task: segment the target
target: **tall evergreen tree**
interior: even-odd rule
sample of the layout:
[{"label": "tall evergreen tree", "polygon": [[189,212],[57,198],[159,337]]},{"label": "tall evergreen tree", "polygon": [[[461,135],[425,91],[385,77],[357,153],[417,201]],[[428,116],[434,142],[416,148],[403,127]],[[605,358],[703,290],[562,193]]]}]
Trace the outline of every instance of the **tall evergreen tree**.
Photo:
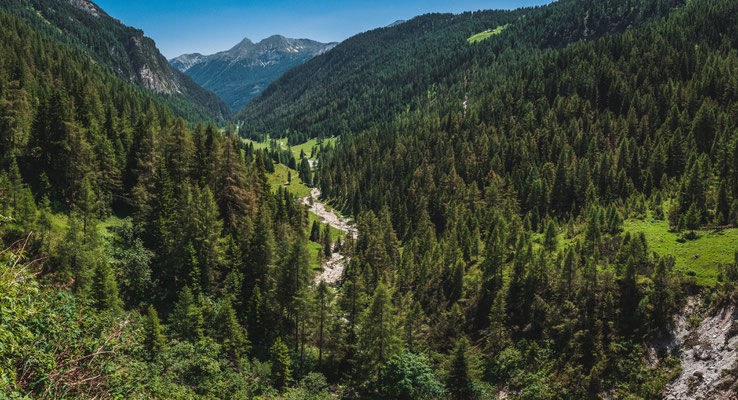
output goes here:
[{"label": "tall evergreen tree", "polygon": [[281,391],[284,390],[291,381],[292,370],[291,361],[288,349],[279,336],[272,346],[270,351],[271,367],[271,374],[273,385]]},{"label": "tall evergreen tree", "polygon": [[190,288],[186,285],[180,292],[179,299],[175,305],[170,318],[170,323],[175,337],[181,340],[197,341],[203,338],[204,334],[203,328],[204,324],[204,320],[202,312]]}]

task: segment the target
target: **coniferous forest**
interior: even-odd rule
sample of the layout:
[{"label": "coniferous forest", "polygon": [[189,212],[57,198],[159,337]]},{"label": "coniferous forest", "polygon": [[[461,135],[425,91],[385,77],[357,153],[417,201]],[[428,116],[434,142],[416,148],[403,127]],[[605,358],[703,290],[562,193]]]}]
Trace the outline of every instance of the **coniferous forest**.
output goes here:
[{"label": "coniferous forest", "polygon": [[12,0],[0,8],[0,399],[655,399],[730,398],[738,393],[738,227],[738,2],[731,0],[561,0],[546,6],[513,10],[424,15],[404,23],[359,34],[283,75],[231,119],[204,88],[190,89],[194,96],[167,96],[129,79],[129,59],[105,53],[104,38],[119,38],[123,29],[100,21],[97,36],[72,7],[93,3],[82,0],[41,11],[42,1]]}]

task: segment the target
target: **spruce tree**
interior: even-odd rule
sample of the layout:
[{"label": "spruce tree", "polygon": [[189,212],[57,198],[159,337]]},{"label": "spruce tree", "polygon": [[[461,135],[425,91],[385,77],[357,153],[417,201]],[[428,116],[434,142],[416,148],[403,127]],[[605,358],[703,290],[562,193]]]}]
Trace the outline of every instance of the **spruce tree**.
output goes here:
[{"label": "spruce tree", "polygon": [[458,400],[464,400],[471,399],[474,394],[472,383],[473,381],[470,375],[468,355],[469,342],[464,336],[458,341],[452,354],[452,358],[450,368],[446,382],[447,389],[450,393],[451,399]]},{"label": "spruce tree", "polygon": [[317,220],[312,223],[309,239],[309,240],[316,243],[320,241],[320,235],[321,233],[320,224]]},{"label": "spruce tree", "polygon": [[330,225],[327,223],[324,227],[322,238],[323,253],[326,258],[330,258],[332,254],[332,241],[331,236]]},{"label": "spruce tree", "polygon": [[504,291],[503,290],[499,290],[495,297],[489,312],[489,326],[487,330],[487,335],[486,339],[488,351],[495,354],[506,346],[507,342],[506,321],[506,311]]},{"label": "spruce tree", "polygon": [[543,244],[545,249],[549,252],[554,252],[557,247],[557,231],[556,226],[553,220],[550,220],[547,225],[544,236],[544,242]]},{"label": "spruce tree", "polygon": [[105,309],[117,314],[121,312],[123,307],[123,303],[119,295],[118,283],[113,270],[108,263],[103,261],[99,263],[96,273],[95,282],[95,295],[98,305],[101,309]]},{"label": "spruce tree", "polygon": [[217,312],[215,319],[216,333],[216,337],[222,344],[224,349],[233,362],[237,362],[243,356],[248,353],[250,345],[245,332],[238,322],[233,308],[230,299],[227,297],[222,300]]},{"label": "spruce tree", "polygon": [[361,342],[364,349],[370,367],[374,367],[384,362],[398,350],[401,342],[399,335],[395,312],[395,309],[392,304],[389,291],[383,283],[380,283],[375,292],[370,303],[363,316],[360,342]]},{"label": "spruce tree", "polygon": [[320,281],[316,290],[315,298],[316,314],[318,318],[317,334],[318,338],[318,365],[321,366],[323,358],[324,338],[325,329],[328,322],[331,298],[330,297],[331,293],[327,283],[324,281]]},{"label": "spruce tree", "polygon": [[149,305],[144,322],[145,337],[144,344],[151,358],[155,357],[163,348],[165,346],[166,340],[162,332],[162,328],[158,314],[153,305]]},{"label": "spruce tree", "polygon": [[249,335],[254,345],[258,348],[264,342],[266,333],[264,323],[264,303],[259,286],[255,286],[252,293],[251,297],[248,302],[246,319],[246,323]]},{"label": "spruce tree", "polygon": [[291,381],[292,370],[291,361],[288,349],[279,336],[270,349],[271,371],[272,383],[278,390],[283,391],[285,390]]},{"label": "spruce tree", "polygon": [[190,288],[186,285],[180,292],[179,299],[175,305],[170,318],[170,323],[175,337],[181,340],[197,341],[203,338],[204,334],[203,330],[204,320],[201,309],[198,305]]}]

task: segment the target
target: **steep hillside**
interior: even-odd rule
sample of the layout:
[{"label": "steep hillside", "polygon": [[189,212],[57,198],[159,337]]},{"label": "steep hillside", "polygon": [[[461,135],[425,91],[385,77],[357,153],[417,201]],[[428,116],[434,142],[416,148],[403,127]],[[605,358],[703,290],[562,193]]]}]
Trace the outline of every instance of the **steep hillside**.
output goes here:
[{"label": "steep hillside", "polygon": [[142,31],[125,25],[107,14],[95,4],[87,0],[10,0],[2,2],[2,7],[14,14],[24,18],[36,28],[66,43],[84,49],[92,58],[129,82],[140,85],[156,94],[179,114],[191,120],[206,119],[225,119],[230,117],[232,111],[213,93],[200,87],[186,75],[171,67],[150,38],[144,36]]},{"label": "steep hillside", "polygon": [[[457,83],[471,80],[480,69],[527,53],[561,47],[578,40],[595,38],[605,34],[621,32],[654,17],[663,15],[682,1],[675,0],[655,2],[639,0],[616,1],[562,0],[549,6],[511,11],[488,11],[458,14],[434,14],[418,17],[399,25],[370,31],[345,40],[331,51],[289,71],[237,114],[247,134],[268,133],[282,135],[288,130],[301,140],[318,135],[331,136],[348,132],[358,132],[371,126],[380,126],[389,122],[400,112],[417,109],[420,102],[429,100],[436,92],[444,92]],[[471,46],[466,40],[477,33],[498,28],[510,24],[504,33]]]},{"label": "steep hillside", "polygon": [[199,54],[186,54],[170,60],[171,65],[190,76],[195,82],[219,95],[234,111],[242,107],[288,70],[309,60],[335,47],[336,43],[325,44],[307,39],[290,39],[276,34],[257,43],[245,39],[229,50],[206,56]]}]

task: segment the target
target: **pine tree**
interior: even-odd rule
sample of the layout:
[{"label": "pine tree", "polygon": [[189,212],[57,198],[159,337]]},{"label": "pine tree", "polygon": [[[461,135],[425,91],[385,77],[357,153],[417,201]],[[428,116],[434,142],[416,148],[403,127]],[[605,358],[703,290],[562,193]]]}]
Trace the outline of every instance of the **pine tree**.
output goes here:
[{"label": "pine tree", "polygon": [[273,263],[276,245],[272,228],[272,222],[266,209],[262,209],[257,217],[254,232],[245,250],[244,293],[251,293],[253,285],[257,285],[264,289],[266,284],[269,267]]},{"label": "pine tree", "polygon": [[123,304],[122,300],[120,298],[117,280],[113,271],[107,262],[100,262],[96,271],[95,284],[95,296],[99,308],[109,310],[115,314],[122,312]]},{"label": "pine tree", "polygon": [[599,207],[593,207],[589,213],[585,234],[585,241],[588,254],[592,255],[596,260],[599,256],[599,249],[601,242],[601,235],[600,212]]},{"label": "pine tree", "polygon": [[258,348],[264,342],[265,338],[264,314],[264,303],[259,286],[255,286],[252,293],[251,297],[248,302],[246,319],[246,323],[249,334],[254,345]]},{"label": "pine tree", "polygon": [[450,393],[452,399],[457,400],[462,400],[471,399],[474,395],[474,391],[472,385],[472,379],[470,375],[468,355],[469,341],[464,337],[459,339],[453,352],[450,368],[446,382],[447,389]]},{"label": "pine tree", "polygon": [[708,152],[712,145],[715,134],[715,122],[716,120],[714,111],[707,99],[702,104],[695,117],[692,123],[691,135],[696,141],[698,151],[703,152]]},{"label": "pine tree", "polygon": [[79,189],[76,194],[75,206],[79,212],[83,225],[83,233],[86,238],[88,230],[94,228],[94,223],[98,210],[98,202],[96,194],[92,188],[92,184],[88,176],[85,176],[82,181]]},{"label": "pine tree", "polygon": [[375,367],[385,361],[390,357],[398,350],[400,343],[400,338],[398,332],[395,310],[392,304],[389,291],[385,285],[380,283],[375,292],[362,320],[361,336],[360,341],[366,353],[367,361],[371,367]]},{"label": "pine tree", "polygon": [[506,320],[506,311],[504,291],[500,289],[494,299],[494,300],[489,312],[489,326],[486,340],[487,342],[487,350],[494,354],[504,348],[507,343]]},{"label": "pine tree", "polygon": [[457,301],[463,296],[464,288],[465,264],[463,260],[458,260],[454,266],[453,275],[452,287],[451,291],[449,295],[449,302],[453,303]]},{"label": "pine tree", "polygon": [[326,224],[323,231],[322,238],[323,253],[326,258],[330,258],[333,252],[332,249],[332,242],[330,229],[330,225]]},{"label": "pine tree", "polygon": [[279,391],[284,391],[291,381],[291,376],[292,372],[291,367],[291,360],[287,346],[283,343],[281,337],[278,337],[272,346],[270,352],[270,357],[272,365],[271,370],[272,383]]},{"label": "pine tree", "polygon": [[321,281],[318,285],[315,296],[316,309],[316,314],[318,318],[318,365],[321,366],[323,358],[324,336],[325,328],[328,322],[331,298],[330,299],[331,294],[330,289],[325,281]]},{"label": "pine tree", "polygon": [[161,351],[165,345],[166,341],[165,337],[162,332],[162,328],[158,314],[153,305],[149,305],[144,323],[145,337],[144,345],[152,358],[156,356]]},{"label": "pine tree", "polygon": [[700,218],[699,213],[697,210],[696,204],[693,203],[689,208],[687,212],[684,217],[685,223],[686,228],[692,230],[699,228],[700,222]]},{"label": "pine tree", "polygon": [[219,218],[217,205],[209,188],[207,186],[200,190],[195,188],[194,212],[185,218],[192,218],[194,238],[193,243],[201,276],[200,281],[201,289],[206,293],[210,293],[213,285],[213,278],[224,262],[225,252],[225,244],[221,235],[223,227],[222,221]]},{"label": "pine tree", "polygon": [[190,176],[190,172],[193,166],[192,158],[195,151],[191,136],[187,130],[184,120],[180,117],[174,123],[166,139],[165,151],[166,165],[173,181],[179,184],[184,183],[186,179]]},{"label": "pine tree", "polygon": [[717,197],[716,215],[717,223],[723,225],[729,223],[730,217],[730,202],[728,198],[728,193],[727,186],[724,180],[720,182]]},{"label": "pine tree", "polygon": [[637,307],[640,301],[640,296],[637,285],[636,276],[636,262],[632,256],[628,258],[624,275],[621,284],[621,313],[626,331],[630,331],[635,329],[637,320],[636,315]]},{"label": "pine tree", "polygon": [[404,332],[403,339],[407,348],[416,349],[420,346],[422,346],[422,341],[420,337],[423,324],[426,318],[425,314],[419,301],[415,301],[413,305],[407,313],[403,324]]},{"label": "pine tree", "polygon": [[175,305],[170,318],[170,322],[174,336],[181,340],[197,341],[203,338],[204,334],[203,330],[204,320],[202,312],[196,301],[190,288],[186,285],[180,292],[179,299]]},{"label": "pine tree", "polygon": [[234,234],[244,227],[245,216],[254,217],[250,215],[253,210],[253,196],[247,189],[246,173],[242,158],[235,144],[236,139],[232,137],[227,137],[223,148],[221,169],[218,174],[218,180],[216,184],[216,199],[219,206],[225,227],[230,232]]},{"label": "pine tree", "polygon": [[320,239],[321,228],[320,230],[320,223],[316,220],[317,221],[313,221],[309,238],[310,241],[318,243]]},{"label": "pine tree", "polygon": [[547,225],[544,236],[544,244],[543,242],[544,247],[548,252],[552,252],[556,250],[557,246],[557,231],[556,226],[553,220],[550,220]]},{"label": "pine tree", "polygon": [[249,351],[250,345],[246,336],[246,333],[239,324],[232,306],[230,299],[227,297],[222,300],[217,312],[215,319],[216,333],[216,337],[222,344],[226,352],[230,357],[233,362],[236,362]]}]

